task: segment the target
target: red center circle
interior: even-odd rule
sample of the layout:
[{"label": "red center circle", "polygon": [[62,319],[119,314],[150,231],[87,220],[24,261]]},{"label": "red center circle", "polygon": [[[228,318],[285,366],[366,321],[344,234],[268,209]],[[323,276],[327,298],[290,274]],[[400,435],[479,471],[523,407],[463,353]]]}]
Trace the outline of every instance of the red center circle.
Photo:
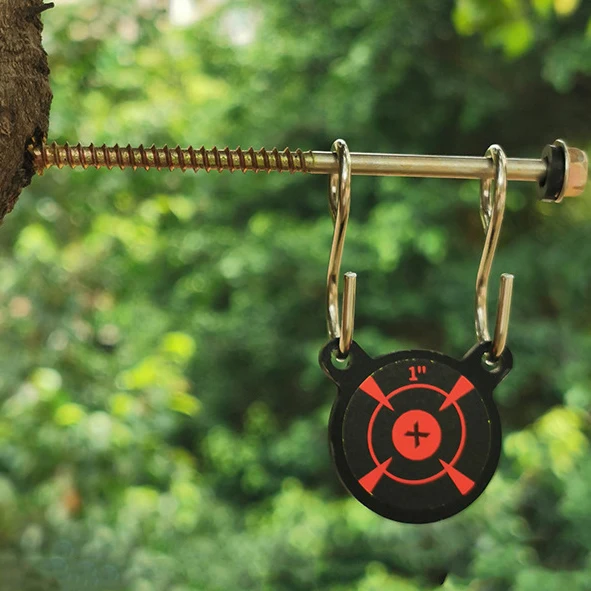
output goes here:
[{"label": "red center circle", "polygon": [[423,460],[433,455],[437,450],[441,442],[441,429],[439,424],[433,416],[425,411],[416,409],[408,411],[401,415],[394,424],[392,431],[392,439],[395,447],[400,454],[409,460],[418,461]]}]

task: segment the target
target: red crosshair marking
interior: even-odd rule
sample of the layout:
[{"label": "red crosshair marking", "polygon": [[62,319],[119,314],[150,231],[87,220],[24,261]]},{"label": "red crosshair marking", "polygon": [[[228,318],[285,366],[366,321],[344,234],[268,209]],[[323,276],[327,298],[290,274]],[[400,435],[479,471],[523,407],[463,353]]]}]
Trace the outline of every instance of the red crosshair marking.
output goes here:
[{"label": "red crosshair marking", "polygon": [[359,483],[367,492],[371,493],[380,480],[384,475],[390,462],[391,462],[392,458],[390,458],[384,462],[376,467],[371,471],[360,479],[359,478]]},{"label": "red crosshair marking", "polygon": [[394,410],[391,404],[373,377],[369,375],[359,387],[361,390],[379,402],[380,404],[385,406],[391,410]]},{"label": "red crosshair marking", "polygon": [[[457,403],[457,398],[449,404],[454,406],[459,418],[461,431],[460,442],[456,453],[449,464],[439,472],[429,477],[417,480],[404,479],[393,474],[387,470],[387,465],[381,469],[380,479],[382,474],[400,483],[412,485],[420,485],[428,483],[438,479],[447,474],[452,480],[458,489],[463,494],[467,494],[469,489],[462,485],[458,486],[459,479],[457,478],[457,474],[467,480],[471,480],[453,467],[463,453],[466,437],[466,428],[465,419],[463,414]],[[368,449],[376,467],[381,467],[385,463],[379,462],[373,448],[372,437],[373,427],[378,413],[385,404],[380,399],[380,403],[375,409],[370,419],[368,426],[367,439]],[[443,396],[446,401],[450,394],[439,388],[430,384],[410,384],[396,389],[385,397],[387,402],[396,395],[407,390],[420,388],[432,390]],[[465,394],[474,389],[473,385],[470,390],[465,390]],[[367,383],[371,377],[366,379],[362,385]],[[462,376],[454,388],[461,382]],[[452,472],[456,478],[451,476]],[[387,408],[392,408],[390,404]],[[470,385],[468,380],[464,378]],[[367,394],[367,390],[363,389]],[[436,422],[433,417],[429,415]]]},{"label": "red crosshair marking", "polygon": [[414,437],[414,444],[415,448],[420,446],[420,438],[426,438],[431,434],[427,432],[424,433],[419,430],[419,423],[420,422],[416,421],[412,431],[407,431],[404,436],[410,436]]},{"label": "red crosshair marking", "polygon": [[441,429],[436,419],[428,412],[416,409],[404,413],[395,421],[392,431],[392,440],[397,451],[406,458],[415,461],[423,460],[433,455],[437,450],[441,442]]},{"label": "red crosshair marking", "polygon": [[439,461],[443,467],[445,471],[461,494],[465,495],[475,486],[475,482],[461,472],[440,459]]},{"label": "red crosshair marking", "polygon": [[441,406],[439,410],[443,410],[448,407],[454,403],[460,398],[474,390],[473,384],[463,376],[460,377],[450,392],[445,399]]}]

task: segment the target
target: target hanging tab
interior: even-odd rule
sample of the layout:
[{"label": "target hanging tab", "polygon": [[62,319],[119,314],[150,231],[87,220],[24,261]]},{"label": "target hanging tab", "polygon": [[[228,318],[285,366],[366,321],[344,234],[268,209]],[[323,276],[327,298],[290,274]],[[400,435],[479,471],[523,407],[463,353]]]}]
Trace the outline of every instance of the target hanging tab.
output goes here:
[{"label": "target hanging tab", "polygon": [[483,492],[496,470],[501,450],[501,426],[492,391],[512,369],[513,359],[506,345],[512,276],[503,277],[495,337],[491,342],[486,325],[486,293],[489,275],[503,214],[506,183],[504,154],[498,146],[492,146],[486,154],[492,157],[496,172],[493,192],[489,183],[482,187],[481,205],[487,237],[477,280],[476,323],[478,343],[460,360],[433,351],[415,350],[395,352],[373,359],[352,339],[353,311],[344,304],[343,323],[348,329],[339,326],[337,278],[349,210],[349,200],[339,212],[339,195],[351,195],[346,165],[346,150],[339,139],[337,156],[340,168],[346,173],[331,182],[330,202],[335,228],[329,267],[327,309],[329,332],[332,339],[320,352],[320,366],[339,387],[329,421],[330,450],[340,479],[350,493],[373,512],[393,520],[410,523],[427,523],[451,517],[470,505]]}]

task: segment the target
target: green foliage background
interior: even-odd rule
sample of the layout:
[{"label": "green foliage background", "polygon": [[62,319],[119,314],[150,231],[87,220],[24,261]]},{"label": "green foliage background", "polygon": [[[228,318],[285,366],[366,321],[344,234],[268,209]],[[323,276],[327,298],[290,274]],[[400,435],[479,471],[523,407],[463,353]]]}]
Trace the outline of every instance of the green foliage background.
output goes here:
[{"label": "green foliage background", "polygon": [[[510,182],[507,212],[494,273],[513,272],[516,277],[510,341],[517,365],[496,395],[505,431],[501,468],[482,497],[458,517],[433,525],[411,526],[382,520],[345,495],[329,463],[325,424],[336,391],[317,366],[317,352],[324,342],[324,285],[332,228],[326,201],[326,176],[55,170],[34,181],[0,231],[0,590],[199,591],[257,590],[280,591],[427,591],[442,586],[449,591],[591,590],[591,458],[589,454],[591,391],[590,195],[558,205],[537,203],[533,185]],[[584,148],[591,141],[591,5],[573,0],[339,0],[256,0],[224,3],[187,28],[172,27],[159,3],[86,0],[46,12],[46,47],[50,55],[54,95],[50,140],[64,141],[285,147],[328,150],[334,138],[345,137],[352,151],[483,154],[490,143],[500,143],[510,156],[535,156],[557,136]],[[473,286],[483,241],[476,182],[353,177],[352,212],[343,265],[359,274],[356,339],[373,355],[411,346],[437,349],[459,358],[473,343]],[[246,44],[232,34],[247,23],[257,31]]]}]

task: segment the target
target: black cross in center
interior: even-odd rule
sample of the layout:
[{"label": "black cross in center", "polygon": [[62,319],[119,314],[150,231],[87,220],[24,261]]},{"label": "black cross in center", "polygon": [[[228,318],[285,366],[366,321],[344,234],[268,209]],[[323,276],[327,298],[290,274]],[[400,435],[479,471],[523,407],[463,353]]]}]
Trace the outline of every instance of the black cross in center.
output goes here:
[{"label": "black cross in center", "polygon": [[414,444],[415,448],[419,446],[420,444],[420,438],[423,437],[425,438],[429,436],[429,433],[424,433],[419,430],[419,424],[417,420],[414,424],[414,429],[411,431],[407,431],[404,436],[410,436],[414,437],[415,441]]}]

